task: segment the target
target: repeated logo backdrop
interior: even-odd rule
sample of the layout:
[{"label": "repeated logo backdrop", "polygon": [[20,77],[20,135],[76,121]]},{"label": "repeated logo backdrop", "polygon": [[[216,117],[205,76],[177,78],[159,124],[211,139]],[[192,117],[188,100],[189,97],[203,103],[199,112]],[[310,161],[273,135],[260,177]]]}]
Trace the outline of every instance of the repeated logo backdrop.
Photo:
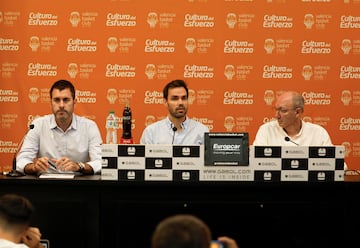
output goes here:
[{"label": "repeated logo backdrop", "polygon": [[14,154],[31,121],[38,116],[50,113],[49,89],[53,82],[59,79],[68,79],[76,85],[78,102],[75,109],[77,113],[96,121],[106,142],[105,120],[110,110],[114,110],[119,119],[118,138],[121,134],[121,115],[126,102],[130,103],[133,116],[132,124],[134,141],[138,142],[142,131],[146,125],[162,118],[167,114],[162,98],[162,88],[168,81],[178,78],[185,79],[190,87],[190,116],[209,126],[211,131],[248,132],[252,142],[259,126],[275,117],[272,108],[277,95],[286,90],[296,90],[302,93],[306,100],[304,120],[322,125],[329,131],[334,144],[346,146],[346,162],[351,169],[360,169],[360,12],[360,0],[159,0],[144,1],[138,0],[112,0],[96,1],[92,0],[66,1],[28,0],[24,1],[1,0],[0,8],[0,170],[10,170]]}]

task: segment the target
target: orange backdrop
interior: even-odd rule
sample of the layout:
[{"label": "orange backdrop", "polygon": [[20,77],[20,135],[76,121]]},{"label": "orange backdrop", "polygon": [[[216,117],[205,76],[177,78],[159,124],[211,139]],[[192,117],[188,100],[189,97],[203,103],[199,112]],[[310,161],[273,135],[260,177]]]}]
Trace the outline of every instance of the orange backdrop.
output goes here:
[{"label": "orange backdrop", "polygon": [[[168,113],[162,103],[162,88],[169,81],[178,78],[185,79],[191,90],[189,115],[208,125],[211,131],[234,131],[249,132],[251,144],[259,125],[273,118],[272,106],[277,95],[286,90],[296,90],[302,93],[306,99],[305,120],[324,126],[329,131],[334,144],[345,145],[347,165],[353,169],[360,169],[360,81],[360,27],[359,0],[266,0],[260,1],[252,0],[155,0],[151,1],[133,0],[92,0],[66,1],[30,0],[24,1],[2,0],[0,4],[0,131],[0,170],[10,170],[13,156],[30,122],[36,117],[50,112],[49,89],[53,82],[59,79],[68,79],[76,85],[78,101],[76,112],[96,121],[106,142],[105,118],[112,109],[120,119],[125,103],[129,100],[133,116],[133,138],[137,143],[146,123],[163,118]],[[122,136],[120,124],[118,136]]]}]

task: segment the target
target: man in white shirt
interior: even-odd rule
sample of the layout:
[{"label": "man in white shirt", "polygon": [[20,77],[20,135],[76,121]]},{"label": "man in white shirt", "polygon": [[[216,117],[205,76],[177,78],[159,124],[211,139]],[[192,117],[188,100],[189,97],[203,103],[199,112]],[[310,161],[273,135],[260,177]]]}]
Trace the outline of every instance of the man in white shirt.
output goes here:
[{"label": "man in white shirt", "polygon": [[308,122],[304,122],[302,119],[302,115],[304,111],[304,99],[298,92],[288,91],[290,92],[285,92],[278,97],[275,104],[275,113],[276,120],[270,121],[261,125],[257,132],[253,145],[260,146],[298,146],[332,146],[332,141],[326,129],[319,125]]},{"label": "man in white shirt", "polygon": [[209,132],[209,128],[205,125],[197,121],[192,119],[187,116],[188,108],[188,88],[186,84],[183,80],[178,79],[170,82],[164,87],[163,94],[164,104],[168,109],[168,114],[166,118],[151,124],[146,127],[143,131],[140,141],[141,144],[174,144],[199,145],[204,143],[204,133]]},{"label": "man in white shirt", "polygon": [[33,128],[27,134],[17,157],[17,170],[29,174],[37,174],[48,170],[52,167],[58,171],[66,171],[79,172],[83,174],[99,174],[102,166],[101,161],[101,148],[102,140],[100,132],[96,123],[89,119],[74,114],[74,110],[76,102],[75,89],[71,82],[64,80],[58,80],[52,86],[50,90],[50,99],[53,114],[46,115],[35,119],[32,124]]}]

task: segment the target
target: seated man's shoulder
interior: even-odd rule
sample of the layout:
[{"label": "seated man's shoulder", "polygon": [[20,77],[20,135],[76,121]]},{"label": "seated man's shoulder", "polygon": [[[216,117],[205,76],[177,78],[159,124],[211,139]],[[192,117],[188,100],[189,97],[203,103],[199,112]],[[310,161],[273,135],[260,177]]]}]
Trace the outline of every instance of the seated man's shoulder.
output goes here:
[{"label": "seated man's shoulder", "polygon": [[77,119],[81,121],[91,122],[95,121],[94,120],[87,116],[76,116]]},{"label": "seated man's shoulder", "polygon": [[311,123],[310,122],[306,124],[311,127],[308,128],[313,132],[318,134],[329,135],[328,131],[327,130],[324,126],[320,125],[321,124]]},{"label": "seated man's shoulder", "polygon": [[320,130],[325,129],[322,125],[316,123],[308,122],[304,122],[304,125],[311,128],[318,129],[322,129]]},{"label": "seated man's shoulder", "polygon": [[161,127],[166,126],[166,123],[164,119],[157,121],[147,125],[145,128],[146,129],[153,129]]},{"label": "seated man's shoulder", "polygon": [[90,117],[84,116],[76,116],[76,119],[78,123],[80,123],[88,125],[96,125],[97,127],[97,122],[96,124],[95,120],[91,119]]},{"label": "seated man's shoulder", "polygon": [[203,123],[200,121],[195,119],[191,119],[194,123],[194,124],[207,130],[209,130],[208,126]]},{"label": "seated man's shoulder", "polygon": [[51,118],[53,118],[53,115],[51,114],[47,114],[49,115],[35,116],[34,117],[32,121],[32,124],[36,126],[37,127],[39,127],[43,125],[46,125],[51,122]]},{"label": "seated man's shoulder", "polygon": [[48,119],[52,118],[53,114],[48,114],[46,115],[38,116],[34,116],[33,119],[34,122],[40,122],[46,120],[50,120]]},{"label": "seated man's shoulder", "polygon": [[270,120],[265,122],[261,124],[261,126],[266,127],[273,127],[278,126],[278,124],[277,120],[272,119]]}]

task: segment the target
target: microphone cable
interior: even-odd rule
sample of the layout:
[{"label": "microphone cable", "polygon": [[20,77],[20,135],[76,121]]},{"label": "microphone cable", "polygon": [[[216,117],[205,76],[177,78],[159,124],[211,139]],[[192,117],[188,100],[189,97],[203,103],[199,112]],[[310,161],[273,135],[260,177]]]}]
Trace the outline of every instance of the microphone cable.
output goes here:
[{"label": "microphone cable", "polygon": [[287,136],[285,137],[285,141],[290,142],[298,146],[299,146],[299,144],[293,141]]}]

